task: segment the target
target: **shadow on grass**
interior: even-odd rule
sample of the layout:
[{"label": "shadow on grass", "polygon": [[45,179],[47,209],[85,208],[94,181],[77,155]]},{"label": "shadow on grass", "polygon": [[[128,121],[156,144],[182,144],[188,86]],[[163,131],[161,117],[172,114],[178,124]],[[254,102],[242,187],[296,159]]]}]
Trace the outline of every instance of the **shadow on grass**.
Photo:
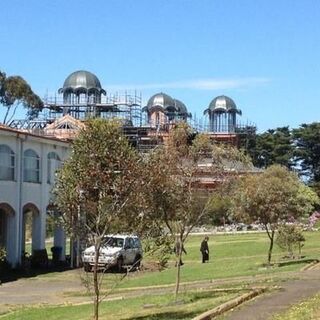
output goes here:
[{"label": "shadow on grass", "polygon": [[303,263],[307,263],[307,264],[315,262],[319,262],[319,260],[317,259],[294,259],[292,260],[282,261],[278,262],[278,265],[279,267],[291,265]]},{"label": "shadow on grass", "polygon": [[305,263],[310,264],[308,263],[319,262],[319,260],[317,259],[306,258],[308,259],[299,258],[301,259],[293,259],[274,262],[269,265],[270,264],[264,264],[261,266],[266,267],[281,267],[293,265]]},{"label": "shadow on grass", "polygon": [[11,282],[19,280],[19,279],[36,277],[40,275],[57,272],[63,272],[69,270],[71,270],[69,266],[65,265],[58,266],[50,265],[49,263],[48,267],[39,268],[17,269],[7,269],[0,273],[0,282],[3,283]]}]

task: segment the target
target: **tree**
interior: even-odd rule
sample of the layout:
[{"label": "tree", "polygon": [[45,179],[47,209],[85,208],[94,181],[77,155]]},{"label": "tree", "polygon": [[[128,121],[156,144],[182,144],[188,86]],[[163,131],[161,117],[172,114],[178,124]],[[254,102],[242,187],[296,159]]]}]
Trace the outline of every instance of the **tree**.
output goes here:
[{"label": "tree", "polygon": [[230,223],[232,220],[231,212],[232,204],[232,195],[234,191],[234,187],[236,184],[237,176],[224,182],[215,187],[215,192],[210,195],[207,206],[207,212],[203,219],[203,222],[207,221],[213,225],[225,225],[225,223]]},{"label": "tree", "polygon": [[249,175],[244,177],[240,182],[236,192],[233,197],[233,206],[234,216],[239,220],[251,223],[256,222],[263,224],[270,241],[268,252],[268,263],[270,264],[271,260],[275,233],[279,225],[292,219],[297,219],[312,212],[314,205],[319,202],[319,198],[312,190],[299,180],[298,176],[284,167],[277,165],[273,165],[267,169],[261,174]]},{"label": "tree", "polygon": [[[35,94],[32,90],[30,86],[22,77],[18,76],[13,76],[7,77],[4,72],[0,71],[0,102],[7,110],[4,117],[3,123],[5,124],[9,122],[13,117],[19,104],[28,109],[28,118],[33,118],[38,115],[39,111],[41,111],[43,107],[43,103],[39,96]],[[11,114],[10,118],[9,118],[10,112]]]},{"label": "tree", "polygon": [[234,168],[234,164],[242,160],[242,154],[234,148],[215,145],[212,144],[208,136],[199,134],[192,141],[192,130],[185,124],[180,124],[170,132],[169,138],[166,146],[159,147],[152,152],[149,156],[148,167],[147,172],[149,173],[148,182],[148,203],[149,213],[154,221],[164,225],[170,234],[173,242],[175,240],[177,274],[176,278],[175,297],[177,297],[179,291],[180,277],[180,261],[185,241],[192,230],[198,223],[205,214],[207,209],[208,191],[201,188],[201,178],[204,174],[215,180],[220,182],[229,177],[230,171],[225,169],[227,165],[229,169]]},{"label": "tree", "polygon": [[140,178],[142,174],[141,162],[137,153],[129,144],[127,138],[123,135],[120,125],[117,121],[109,121],[101,119],[87,121],[86,125],[72,145],[71,155],[58,174],[54,191],[56,204],[61,214],[61,219],[72,237],[80,238],[79,236],[93,244],[95,249],[95,260],[93,268],[94,308],[94,320],[99,318],[99,305],[104,297],[100,297],[100,287],[103,274],[98,272],[98,258],[103,239],[108,234],[114,234],[124,232],[135,232],[140,221],[139,209],[140,195],[144,183]]},{"label": "tree", "polygon": [[278,230],[278,234],[276,240],[277,245],[283,250],[287,251],[288,254],[290,258],[294,258],[294,248],[298,247],[299,258],[301,255],[301,247],[303,246],[303,242],[305,242],[305,239],[302,233],[302,228],[298,226],[295,224],[284,224],[279,226]]},{"label": "tree", "polygon": [[294,147],[292,143],[292,139],[291,134],[289,127],[281,127],[274,129],[270,129],[263,133],[256,136],[255,144],[250,146],[248,152],[251,157],[254,165],[261,168],[265,168],[269,166],[274,164],[278,164],[291,168],[293,165],[293,155]]},{"label": "tree", "polygon": [[297,129],[293,129],[293,137],[296,149],[295,152],[296,162],[300,167],[300,172],[308,178],[312,183],[316,184],[320,184],[320,123],[315,122],[310,124],[303,124]]}]

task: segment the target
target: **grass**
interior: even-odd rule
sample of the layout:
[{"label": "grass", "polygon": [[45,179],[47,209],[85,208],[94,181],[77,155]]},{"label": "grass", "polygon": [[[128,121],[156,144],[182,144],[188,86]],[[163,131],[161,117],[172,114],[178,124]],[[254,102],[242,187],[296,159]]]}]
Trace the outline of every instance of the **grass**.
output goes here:
[{"label": "grass", "polygon": [[[205,280],[211,280],[243,276],[270,275],[299,270],[307,263],[302,261],[296,263],[292,263],[279,267],[267,268],[262,265],[266,262],[267,253],[269,242],[265,233],[248,234],[212,235],[209,240],[210,256],[210,262],[202,265],[199,248],[203,237],[197,236],[190,236],[186,244],[187,255],[183,255],[184,266],[182,267],[181,282],[187,282]],[[176,269],[172,260],[169,267],[163,271],[132,273],[125,280],[120,283],[119,287],[124,288],[143,287],[174,284],[176,275]],[[320,234],[317,232],[309,232],[305,234],[306,240],[302,253],[307,259],[318,258],[319,238]],[[60,273],[49,273],[41,275],[37,278],[55,281],[64,281],[64,278],[70,279],[70,274]],[[118,280],[120,275],[109,273],[104,277],[104,282],[106,287]],[[273,257],[273,261],[279,261],[284,254],[275,246]],[[152,257],[145,256],[145,264],[151,261]],[[79,269],[79,274],[74,274],[74,278],[78,278],[82,272]]]},{"label": "grass", "polygon": [[320,319],[320,294],[318,294],[313,297],[306,300],[300,303],[295,305],[285,312],[280,314],[273,317],[272,320],[316,320]]},{"label": "grass", "polygon": [[[184,265],[181,274],[181,282],[189,282],[202,280],[213,281],[219,279],[246,276],[269,275],[271,279],[284,279],[289,276],[286,272],[297,271],[307,263],[300,261],[279,267],[278,266],[267,268],[262,266],[266,261],[269,242],[266,233],[211,235],[209,240],[210,256],[210,262],[202,265],[199,248],[203,236],[190,236],[185,246],[188,254],[183,256]],[[180,297],[184,300],[183,305],[167,305],[172,299],[172,295],[155,296],[151,295],[132,299],[121,300],[116,302],[106,302],[102,304],[102,311],[104,315],[108,315],[108,319],[189,319],[198,314],[215,306],[221,302],[232,298],[232,293],[216,296],[212,294],[188,293]],[[88,319],[92,308],[89,304],[80,306],[46,307],[23,309],[2,317],[7,320],[19,319],[26,320],[34,320],[46,318],[47,320],[60,319]],[[168,268],[163,271],[148,271],[130,273],[128,277],[118,284],[117,291],[122,292],[131,288],[138,288],[163,285],[171,285],[175,284],[176,270],[173,256]],[[302,252],[306,259],[319,258],[319,232],[308,232],[304,234],[306,239]],[[79,272],[60,272],[43,274],[29,280],[31,281],[62,281],[74,280],[78,281],[80,276],[83,272],[79,268]],[[118,273],[107,273],[104,278],[102,291],[105,291],[120,278]],[[273,262],[280,261],[285,254],[275,246],[273,256]],[[87,295],[85,290],[78,292],[64,292],[69,297]],[[146,254],[144,260],[145,265],[152,262],[152,258]],[[149,308],[143,308],[147,304],[157,305]],[[245,279],[242,284],[246,284]]]},{"label": "grass", "polygon": [[[197,292],[189,292],[179,296],[179,300],[174,304],[172,295],[148,296],[144,296],[136,298],[131,298],[123,300],[102,302],[100,310],[100,318],[103,319],[142,319],[146,320],[177,319],[191,319],[198,314],[215,307],[235,297],[238,293],[218,293],[210,291]],[[72,306],[52,307],[23,308],[11,314],[3,316],[1,319],[10,320],[40,320],[44,319],[49,320],[65,319],[72,320],[89,320],[92,313],[92,306],[87,304],[85,305]]]}]

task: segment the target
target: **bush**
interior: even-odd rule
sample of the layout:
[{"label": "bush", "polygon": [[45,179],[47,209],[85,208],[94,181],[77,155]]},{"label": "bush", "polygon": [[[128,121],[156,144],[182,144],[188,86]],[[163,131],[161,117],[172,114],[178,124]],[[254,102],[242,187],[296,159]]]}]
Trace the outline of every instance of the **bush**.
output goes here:
[{"label": "bush", "polygon": [[10,270],[10,266],[6,259],[6,252],[5,248],[1,247],[0,248],[0,275],[6,273],[4,272]]},{"label": "bush", "polygon": [[173,251],[170,245],[170,239],[165,236],[154,239],[148,239],[144,241],[144,252],[149,255],[156,261],[159,271],[160,271],[166,268],[168,264],[168,262]]},{"label": "bush", "polygon": [[2,262],[6,260],[6,251],[4,247],[0,247],[0,262]]},{"label": "bush", "polygon": [[276,243],[283,251],[287,251],[288,255],[290,258],[294,258],[294,249],[298,248],[298,255],[300,258],[301,254],[301,249],[304,244],[305,240],[305,239],[302,233],[302,229],[298,226],[294,224],[287,224],[280,226],[278,229],[278,234],[276,239]]},{"label": "bush", "polygon": [[42,249],[38,250],[34,250],[32,255],[31,258],[31,267],[36,268],[47,268],[48,266],[48,257],[46,249]]}]

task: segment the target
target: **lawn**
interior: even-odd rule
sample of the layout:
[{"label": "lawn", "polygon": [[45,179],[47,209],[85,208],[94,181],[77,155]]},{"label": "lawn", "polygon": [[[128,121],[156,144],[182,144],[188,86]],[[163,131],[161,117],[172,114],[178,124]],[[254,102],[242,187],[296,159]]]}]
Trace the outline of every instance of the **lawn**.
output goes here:
[{"label": "lawn", "polygon": [[[218,279],[245,276],[270,275],[284,279],[288,276],[285,272],[296,271],[303,267],[308,262],[296,262],[280,267],[273,267],[267,268],[263,266],[266,261],[269,242],[265,233],[252,233],[249,234],[211,235],[209,240],[210,256],[210,262],[202,265],[199,248],[203,236],[190,236],[185,247],[188,254],[183,256],[184,265],[182,267],[181,282],[189,282],[203,280],[214,281]],[[232,294],[194,293],[190,292],[179,297],[183,300],[182,305],[168,305],[172,299],[171,295],[146,296],[111,302],[105,302],[102,306],[103,314],[108,315],[108,319],[120,319],[119,314],[123,315],[122,319],[191,319],[194,315],[213,307],[221,302],[232,298]],[[47,307],[24,309],[2,317],[7,320],[20,319],[45,319],[49,320],[60,319],[88,319],[91,311],[91,305],[81,305],[82,306]],[[125,291],[135,287],[146,287],[164,285],[171,285],[175,283],[176,270],[173,256],[168,268],[161,272],[147,270],[131,273],[117,285],[117,290]],[[305,232],[306,241],[302,254],[307,259],[319,258],[319,232]],[[37,277],[37,281],[67,281],[85,274],[80,270],[71,274],[62,272],[42,274]],[[118,281],[120,275],[115,273],[107,273],[104,278],[103,291],[108,291],[111,285]],[[274,250],[273,261],[280,261],[284,254],[275,246]],[[83,291],[74,293],[64,292],[67,297],[86,295],[85,288]],[[146,254],[144,260],[146,267],[153,259]],[[145,309],[144,305],[156,305]],[[237,285],[241,287],[241,283]],[[34,278],[29,280],[34,281]]]},{"label": "lawn", "polygon": [[[202,291],[197,292],[189,292],[179,296],[179,300],[175,303],[172,295],[167,294],[158,296],[144,296],[136,298],[129,298],[124,300],[110,301],[101,303],[100,316],[101,319],[115,320],[116,319],[142,319],[146,320],[177,319],[191,319],[197,315],[221,304],[235,297],[238,293],[234,292],[222,293],[218,293],[211,291]],[[89,320],[92,313],[92,306],[87,304],[86,305],[53,307],[23,308],[11,314],[2,317],[1,319],[10,320],[56,320],[60,319],[77,320]]]}]

